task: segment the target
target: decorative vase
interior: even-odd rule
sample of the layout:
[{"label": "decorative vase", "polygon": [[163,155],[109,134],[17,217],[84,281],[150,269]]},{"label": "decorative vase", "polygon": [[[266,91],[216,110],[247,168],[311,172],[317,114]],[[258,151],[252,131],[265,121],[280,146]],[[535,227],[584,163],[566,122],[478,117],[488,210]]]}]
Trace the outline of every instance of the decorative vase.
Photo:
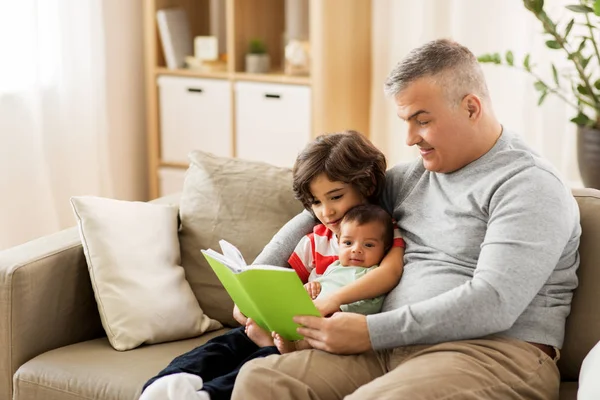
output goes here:
[{"label": "decorative vase", "polygon": [[256,54],[250,53],[246,55],[246,72],[251,73],[268,73],[270,69],[270,58],[268,54]]},{"label": "decorative vase", "polygon": [[578,165],[581,177],[585,187],[600,189],[600,130],[592,128],[579,126],[577,133],[577,145]]}]

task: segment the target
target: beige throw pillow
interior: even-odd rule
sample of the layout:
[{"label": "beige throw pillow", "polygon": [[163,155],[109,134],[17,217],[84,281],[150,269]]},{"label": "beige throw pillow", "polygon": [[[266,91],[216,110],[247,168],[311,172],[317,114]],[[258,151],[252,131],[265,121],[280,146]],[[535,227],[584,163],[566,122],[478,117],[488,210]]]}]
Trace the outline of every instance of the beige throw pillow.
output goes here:
[{"label": "beige throw pillow", "polygon": [[144,343],[157,343],[193,337],[221,326],[217,321],[212,320],[203,313],[184,275],[184,271],[180,264],[180,252],[178,238],[178,209],[174,206],[122,201],[95,197],[72,197],[71,201],[78,223],[83,247],[102,323],[111,344],[116,350],[130,350]]},{"label": "beige throw pillow", "polygon": [[191,163],[186,175],[180,205],[180,214],[182,226],[180,233],[182,264],[186,272],[186,276],[202,308],[210,317],[230,326],[237,325],[232,316],[233,303],[199,250],[210,248],[220,252],[218,241],[223,238],[238,247],[248,263],[252,262],[277,231],[288,221],[303,209],[302,204],[293,197],[291,169],[276,167],[265,163],[219,157],[200,151],[194,151],[189,156]]}]

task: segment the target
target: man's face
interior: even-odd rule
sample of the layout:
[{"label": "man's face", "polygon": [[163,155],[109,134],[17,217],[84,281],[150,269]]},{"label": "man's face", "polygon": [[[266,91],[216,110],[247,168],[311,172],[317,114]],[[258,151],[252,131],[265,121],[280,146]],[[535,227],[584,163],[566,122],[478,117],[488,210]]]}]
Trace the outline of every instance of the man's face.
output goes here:
[{"label": "man's face", "polygon": [[452,106],[440,87],[427,78],[421,78],[412,83],[395,97],[396,110],[399,117],[408,123],[408,135],[406,141],[408,146],[418,145],[425,168],[430,171],[444,173],[456,171],[474,160],[472,139],[473,128],[469,121],[469,112],[463,104]]}]

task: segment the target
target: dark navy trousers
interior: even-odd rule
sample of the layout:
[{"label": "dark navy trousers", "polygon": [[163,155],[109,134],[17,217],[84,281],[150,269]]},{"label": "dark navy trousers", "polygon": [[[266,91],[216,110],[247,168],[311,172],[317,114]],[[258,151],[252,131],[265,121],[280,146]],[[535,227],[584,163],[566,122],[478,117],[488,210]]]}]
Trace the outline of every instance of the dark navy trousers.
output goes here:
[{"label": "dark navy trousers", "polygon": [[157,379],[169,375],[179,373],[187,373],[196,375],[201,377],[203,381],[203,390],[209,393],[211,400],[230,400],[238,372],[245,363],[253,359],[279,353],[275,346],[259,348],[244,332],[244,327],[239,327],[231,330],[224,334],[210,340],[206,343],[176,358],[164,369],[144,385],[143,391]]}]

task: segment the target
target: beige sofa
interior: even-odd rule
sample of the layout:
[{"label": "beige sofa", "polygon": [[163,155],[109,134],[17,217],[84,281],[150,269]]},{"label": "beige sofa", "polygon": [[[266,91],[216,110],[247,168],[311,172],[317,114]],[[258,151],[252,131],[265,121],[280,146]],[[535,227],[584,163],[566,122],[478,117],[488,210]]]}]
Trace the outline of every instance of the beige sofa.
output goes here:
[{"label": "beige sofa", "polygon": [[[142,384],[168,363],[172,358],[226,331],[214,331],[193,339],[141,347],[130,351],[118,352],[111,347],[102,328],[77,229],[71,228],[0,253],[0,400],[73,400],[77,399],[134,400],[139,395]],[[600,191],[586,189],[574,191],[580,207],[583,231],[581,249],[580,285],[575,294],[571,316],[568,320],[566,339],[559,366],[562,374],[561,399],[575,399],[579,372],[582,361],[591,348],[600,340],[600,314],[597,310],[600,300]],[[158,200],[170,203],[178,201],[177,196]]]}]

